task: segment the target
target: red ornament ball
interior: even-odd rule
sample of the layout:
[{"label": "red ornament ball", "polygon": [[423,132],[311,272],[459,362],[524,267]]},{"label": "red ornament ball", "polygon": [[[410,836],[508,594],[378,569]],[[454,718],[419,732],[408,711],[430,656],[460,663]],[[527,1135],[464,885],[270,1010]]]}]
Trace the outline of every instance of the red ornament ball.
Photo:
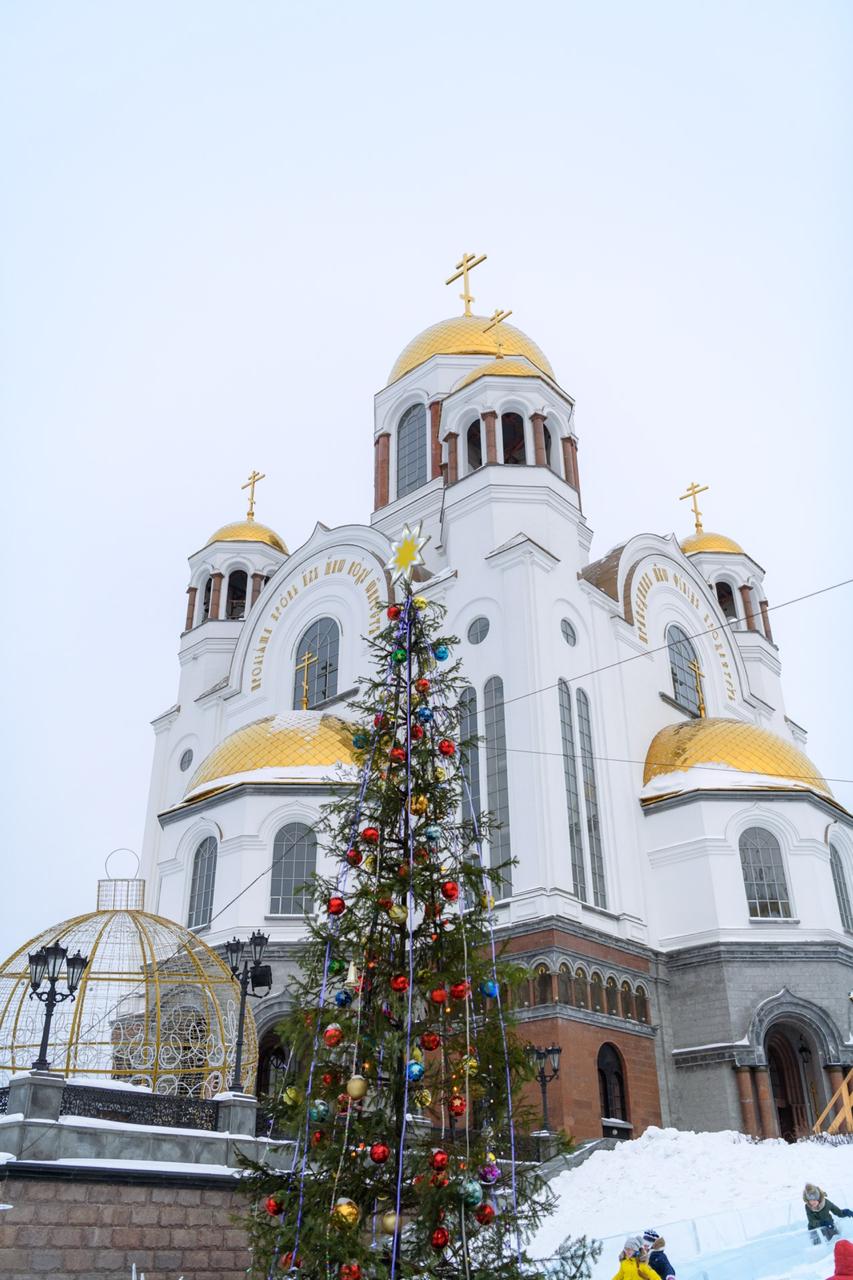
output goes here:
[{"label": "red ornament ball", "polygon": [[390,979],[390,986],[392,990],[398,993],[403,993],[407,991],[409,987],[409,980],[407,976],[403,975],[396,975]]},{"label": "red ornament ball", "polygon": [[318,1148],[323,1142],[326,1136],[322,1130],[316,1130],[311,1135],[311,1145]]},{"label": "red ornament ball", "polygon": [[278,1216],[283,1210],[283,1204],[272,1195],[265,1200],[265,1207],[268,1214],[272,1216]]},{"label": "red ornament ball", "polygon": [[349,1108],[351,1100],[347,1093],[343,1092],[337,1096],[337,1102],[339,1110],[339,1114],[345,1114]]},{"label": "red ornament ball", "polygon": [[448,1186],[449,1180],[446,1174],[437,1172],[430,1177],[430,1185],[439,1188],[443,1188]]},{"label": "red ornament ball", "polygon": [[437,987],[430,992],[430,1000],[437,1005],[443,1005],[447,999],[447,993],[444,987]]},{"label": "red ornament ball", "polygon": [[404,748],[400,746],[394,746],[389,753],[389,759],[395,763],[404,763],[406,759],[406,753]]},{"label": "red ornament ball", "polygon": [[457,882],[453,880],[449,880],[442,883],[441,888],[441,893],[445,900],[452,902],[457,901],[459,896],[459,886]]},{"label": "red ornament ball", "polygon": [[411,738],[419,742],[424,736],[424,729],[420,724],[416,723],[411,725]]},{"label": "red ornament ball", "polygon": [[371,1146],[369,1150],[370,1159],[376,1164],[384,1164],[388,1159],[390,1155],[390,1147],[383,1141],[376,1141]]},{"label": "red ornament ball", "polygon": [[420,1045],[424,1050],[432,1051],[438,1048],[441,1042],[440,1035],[434,1031],[426,1031],[420,1035]]},{"label": "red ornament ball", "polygon": [[396,621],[401,616],[401,608],[397,605],[392,605],[387,608],[387,616],[389,620]]},{"label": "red ornament ball", "polygon": [[484,1201],[476,1210],[474,1215],[477,1221],[482,1225],[489,1225],[494,1221],[496,1214],[494,1206],[490,1203]]},{"label": "red ornament ball", "polygon": [[430,682],[426,677],[422,677],[415,681],[415,689],[421,694],[425,694],[429,692],[430,686]]},{"label": "red ornament ball", "polygon": [[361,851],[356,848],[350,848],[347,852],[345,856],[350,865],[357,866],[361,864],[363,857]]},{"label": "red ornament ball", "polygon": [[438,1171],[442,1171],[447,1168],[449,1160],[449,1154],[444,1150],[439,1148],[433,1151],[430,1157],[430,1163],[432,1168]]},{"label": "red ornament ball", "polygon": [[332,1072],[324,1072],[321,1077],[321,1083],[326,1088],[332,1088],[336,1082],[336,1079]]},{"label": "red ornament ball", "polygon": [[370,844],[374,844],[378,843],[379,837],[379,830],[372,826],[366,826],[361,833],[361,837],[364,842]]},{"label": "red ornament ball", "polygon": [[448,1108],[452,1115],[458,1117],[463,1115],[466,1109],[466,1102],[464,1096],[456,1094],[449,1099]]},{"label": "red ornament ball", "polygon": [[454,743],[450,740],[445,738],[439,741],[438,748],[440,754],[446,757],[451,757],[455,754],[456,748]]},{"label": "red ornament ball", "polygon": [[344,899],[338,895],[334,895],[329,898],[327,905],[328,913],[333,916],[340,916],[346,911],[346,904]]},{"label": "red ornament ball", "polygon": [[438,1250],[442,1250],[448,1245],[450,1238],[448,1230],[444,1227],[436,1227],[431,1234],[431,1244],[434,1249]]},{"label": "red ornament ball", "polygon": [[450,988],[450,995],[455,1000],[461,1000],[466,999],[470,992],[470,986],[467,980],[453,983]]},{"label": "red ornament ball", "polygon": [[429,860],[429,852],[425,847],[419,846],[414,851],[414,861],[419,864],[426,864]]},{"label": "red ornament ball", "polygon": [[346,1263],[341,1265],[339,1272],[339,1280],[361,1280],[362,1274],[362,1269],[358,1263]]},{"label": "red ornament ball", "polygon": [[279,1265],[282,1270],[287,1270],[292,1267],[301,1268],[302,1264],[302,1259],[298,1256],[294,1257],[293,1251],[289,1251],[281,1256]]},{"label": "red ornament ball", "polygon": [[325,1044],[329,1047],[333,1048],[339,1045],[343,1039],[343,1031],[340,1025],[336,1023],[332,1023],[323,1031],[323,1037]]},{"label": "red ornament ball", "polygon": [[378,728],[382,726],[385,722],[385,718],[382,712],[375,714],[373,722],[375,727]]}]

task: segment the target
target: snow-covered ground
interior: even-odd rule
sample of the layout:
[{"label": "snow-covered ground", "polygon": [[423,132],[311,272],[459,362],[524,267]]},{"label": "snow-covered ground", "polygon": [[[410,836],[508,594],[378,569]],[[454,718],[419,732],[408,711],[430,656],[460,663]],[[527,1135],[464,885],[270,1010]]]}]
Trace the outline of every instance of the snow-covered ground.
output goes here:
[{"label": "snow-covered ground", "polygon": [[[833,1248],[826,1242],[814,1247],[806,1231],[801,1189],[807,1181],[818,1183],[839,1207],[853,1206],[853,1143],[833,1146],[819,1140],[790,1145],[780,1140],[752,1142],[735,1132],[704,1134],[652,1128],[638,1139],[598,1153],[576,1169],[561,1174],[550,1184],[561,1200],[559,1209],[541,1228],[530,1250],[538,1257],[548,1257],[566,1237],[584,1234],[604,1241],[604,1249],[593,1280],[610,1280],[618,1269],[618,1253],[626,1236],[654,1227],[666,1238],[668,1255],[681,1280],[824,1280],[833,1273]],[[838,1222],[841,1233],[853,1238],[852,1219]]]}]

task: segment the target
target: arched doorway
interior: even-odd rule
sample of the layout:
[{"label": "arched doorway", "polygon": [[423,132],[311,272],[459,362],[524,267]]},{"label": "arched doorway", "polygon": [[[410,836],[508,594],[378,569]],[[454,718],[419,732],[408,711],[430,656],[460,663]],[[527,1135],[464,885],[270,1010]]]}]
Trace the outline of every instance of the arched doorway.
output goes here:
[{"label": "arched doorway", "polygon": [[767,1033],[765,1041],[765,1051],[770,1077],[771,1089],[777,1117],[780,1136],[790,1142],[809,1134],[823,1104],[821,1100],[823,1091],[816,1073],[819,1069],[819,1056],[810,1034],[797,1024],[780,1022],[773,1025]]}]

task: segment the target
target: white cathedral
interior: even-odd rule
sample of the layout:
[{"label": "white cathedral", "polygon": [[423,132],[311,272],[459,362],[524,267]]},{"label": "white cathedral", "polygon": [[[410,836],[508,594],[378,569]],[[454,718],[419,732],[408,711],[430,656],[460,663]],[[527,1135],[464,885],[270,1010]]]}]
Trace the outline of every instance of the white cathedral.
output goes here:
[{"label": "white cathedral", "polygon": [[492,857],[517,859],[496,915],[502,940],[530,974],[517,1006],[526,1039],[562,1047],[561,1072],[548,1097],[551,1118],[576,1137],[635,1136],[655,1123],[792,1137],[808,1131],[853,1064],[848,993],[853,987],[853,821],[804,752],[806,732],[787,717],[762,567],[737,541],[702,529],[695,485],[689,486],[698,529],[684,540],[642,532],[591,561],[592,532],[582,507],[575,406],[539,346],[497,312],[491,320],[471,314],[467,255],[460,264],[465,313],[424,329],[399,354],[374,407],[375,501],[369,524],[316,528],[307,543],[291,552],[277,533],[254,519],[254,472],[248,518],[219,528],[192,556],[176,700],[157,720],[143,859],[153,910],[188,925],[215,948],[260,926],[268,935],[278,994],[257,1003],[262,1089],[276,1066],[275,1024],[286,1006],[304,905],[300,886],[327,855],[314,834],[321,807],[351,773],[354,752],[345,704],[370,663],[365,639],[380,629],[392,590],[385,568],[394,538],[421,521],[428,538],[417,592],[445,604],[469,685],[463,702],[467,727],[481,742],[467,769],[475,801],[501,823]]}]

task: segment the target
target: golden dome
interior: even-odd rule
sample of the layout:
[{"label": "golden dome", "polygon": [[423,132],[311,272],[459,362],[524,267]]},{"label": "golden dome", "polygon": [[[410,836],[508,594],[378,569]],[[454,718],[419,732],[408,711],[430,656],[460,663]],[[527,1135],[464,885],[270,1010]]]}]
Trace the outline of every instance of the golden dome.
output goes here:
[{"label": "golden dome", "polygon": [[746,554],[741,546],[731,539],[721,534],[704,531],[700,533],[695,533],[681,541],[680,545],[683,552],[687,555],[691,555],[706,552],[741,554]]},{"label": "golden dome", "polygon": [[278,535],[270,528],[254,520],[246,519],[225,525],[213,534],[206,545],[211,545],[218,542],[225,542],[238,541],[263,543],[272,547],[285,555],[289,554],[285,545]]},{"label": "golden dome", "polygon": [[[59,941],[70,955],[78,951],[89,959],[73,1002],[61,1003],[54,1014],[47,1056],[53,1069],[73,1077],[87,1077],[109,1087],[117,1082],[144,1086],[158,1093],[210,1098],[229,1086],[234,1063],[239,991],[225,962],[193,932],[179,924],[144,911],[144,881],[135,879],[99,881],[98,910],[67,920],[38,934],[0,965],[0,1084],[8,1083],[8,1073],[29,1069],[38,1054],[44,1010],[30,999],[29,953]],[[257,1039],[253,1016],[246,1019],[243,1061],[250,1091],[257,1060]]]},{"label": "golden dome", "polygon": [[324,712],[294,710],[254,721],[229,735],[205,758],[190,781],[185,794],[185,802],[246,782],[280,782],[323,783],[337,765],[351,766],[356,760],[352,743],[353,727],[341,718]]},{"label": "golden dome", "polygon": [[[808,757],[793,744],[767,729],[727,718],[704,718],[668,726],[655,735],[648,749],[643,776],[644,800],[684,791],[742,788],[810,791],[832,800],[832,791]],[[692,778],[677,777],[688,771],[696,771]],[[732,778],[732,772],[747,776]],[[665,780],[649,787],[658,778]]]},{"label": "golden dome", "polygon": [[[397,359],[388,378],[389,385],[394,382],[435,355],[478,355],[495,356],[497,349],[493,333],[485,333],[484,329],[491,321],[486,317],[461,315],[445,320],[431,326],[418,335],[406,346]],[[545,355],[532,340],[517,328],[504,322],[499,326],[504,356],[524,356],[550,377],[554,377],[553,370]]]},{"label": "golden dome", "polygon": [[518,359],[502,358],[480,366],[476,369],[469,372],[454,386],[453,390],[457,391],[484,377],[500,376],[509,377],[543,377],[543,369],[534,367]]}]

